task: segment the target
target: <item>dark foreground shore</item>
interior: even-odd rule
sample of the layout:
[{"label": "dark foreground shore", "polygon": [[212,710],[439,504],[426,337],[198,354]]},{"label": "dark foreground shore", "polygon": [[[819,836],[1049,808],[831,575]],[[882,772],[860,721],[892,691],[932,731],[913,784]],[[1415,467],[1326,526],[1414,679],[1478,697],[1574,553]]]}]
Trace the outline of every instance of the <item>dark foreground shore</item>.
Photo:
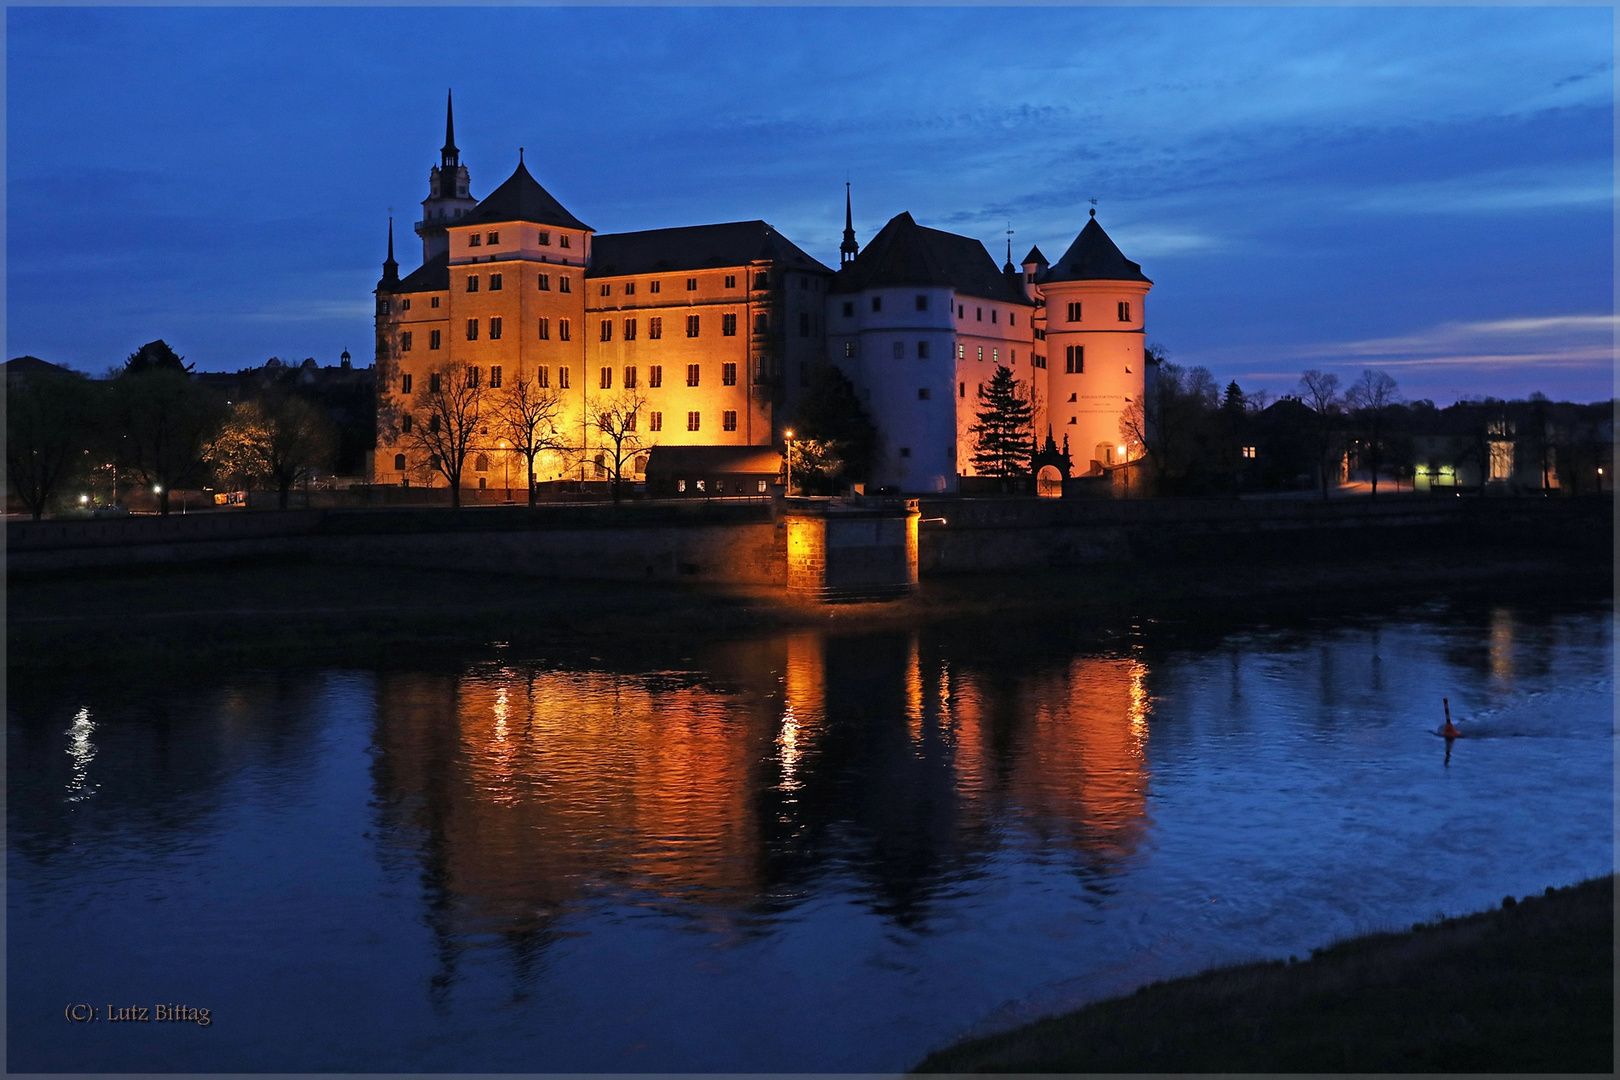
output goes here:
[{"label": "dark foreground shore", "polygon": [[1502,909],[1335,944],[1299,963],[1271,962],[1232,967],[1145,987],[1137,992],[997,1035],[966,1041],[930,1055],[914,1071],[956,1073],[1011,1072],[1508,1072],[1612,1074],[1614,1065],[1614,878],[1609,877],[1527,898]]},{"label": "dark foreground shore", "polygon": [[832,605],[795,602],[778,590],[554,580],[505,574],[495,565],[396,567],[343,566],[297,561],[220,564],[9,579],[7,585],[8,668],[17,671],[186,665],[403,662],[425,652],[500,642],[512,647],[604,649],[632,641],[643,650],[678,649],[697,638],[729,637],[812,627],[851,631],[907,628],[943,622],[1034,620],[1048,626],[1121,625],[1153,620],[1171,625],[1224,627],[1250,620],[1352,615],[1434,600],[1540,604],[1550,599],[1607,602],[1614,587],[1609,563],[1511,553],[1420,553],[1409,556],[1224,565],[1139,564],[925,579],[915,596],[887,603]]}]

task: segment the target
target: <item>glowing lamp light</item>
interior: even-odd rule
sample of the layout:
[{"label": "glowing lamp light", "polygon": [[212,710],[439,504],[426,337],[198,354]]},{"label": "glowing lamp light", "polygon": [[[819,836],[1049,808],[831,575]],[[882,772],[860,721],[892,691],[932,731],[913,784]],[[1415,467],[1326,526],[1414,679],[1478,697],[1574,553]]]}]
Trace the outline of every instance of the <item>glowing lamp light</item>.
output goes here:
[{"label": "glowing lamp light", "polygon": [[161,485],[154,485],[153,490],[155,494],[159,494],[163,491]]},{"label": "glowing lamp light", "polygon": [[79,497],[79,503],[82,505],[87,504],[89,496],[85,494],[81,494]]}]

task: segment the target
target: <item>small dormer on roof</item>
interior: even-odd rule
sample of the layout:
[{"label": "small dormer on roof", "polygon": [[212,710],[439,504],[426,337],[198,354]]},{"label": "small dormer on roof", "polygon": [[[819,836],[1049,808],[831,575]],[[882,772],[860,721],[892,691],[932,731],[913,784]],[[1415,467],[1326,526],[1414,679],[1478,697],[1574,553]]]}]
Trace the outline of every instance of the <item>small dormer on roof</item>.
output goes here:
[{"label": "small dormer on roof", "polygon": [[[1040,276],[1040,283],[1091,280],[1153,282],[1142,274],[1140,265],[1126,258],[1096,220],[1093,208],[1091,218],[1065,253]],[[1038,251],[1032,251],[1030,255],[1039,255]]]}]

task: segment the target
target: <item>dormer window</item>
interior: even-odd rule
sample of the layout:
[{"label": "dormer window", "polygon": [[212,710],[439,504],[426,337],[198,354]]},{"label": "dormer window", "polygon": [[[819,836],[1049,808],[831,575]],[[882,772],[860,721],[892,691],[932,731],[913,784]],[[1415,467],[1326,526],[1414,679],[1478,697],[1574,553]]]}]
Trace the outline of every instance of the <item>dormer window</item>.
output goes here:
[{"label": "dormer window", "polygon": [[479,247],[482,243],[482,235],[475,233],[469,236],[469,247]]},{"label": "dormer window", "polygon": [[540,231],[538,234],[538,246],[550,246],[550,235],[548,231]]}]

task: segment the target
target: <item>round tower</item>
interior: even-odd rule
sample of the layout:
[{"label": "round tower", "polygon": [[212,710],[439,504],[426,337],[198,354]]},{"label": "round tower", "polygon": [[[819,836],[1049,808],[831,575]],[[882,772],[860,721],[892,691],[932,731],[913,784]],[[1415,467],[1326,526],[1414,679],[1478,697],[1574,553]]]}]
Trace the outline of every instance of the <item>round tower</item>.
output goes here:
[{"label": "round tower", "polygon": [[1139,265],[1125,258],[1095,218],[1096,210],[1068,250],[1051,266],[1037,269],[1036,282],[1045,300],[1048,391],[1047,414],[1054,432],[1069,442],[1076,473],[1083,474],[1141,456],[1141,446],[1131,446],[1120,430],[1120,419],[1130,402],[1141,398],[1144,391],[1145,297],[1153,283],[1143,275]]}]

